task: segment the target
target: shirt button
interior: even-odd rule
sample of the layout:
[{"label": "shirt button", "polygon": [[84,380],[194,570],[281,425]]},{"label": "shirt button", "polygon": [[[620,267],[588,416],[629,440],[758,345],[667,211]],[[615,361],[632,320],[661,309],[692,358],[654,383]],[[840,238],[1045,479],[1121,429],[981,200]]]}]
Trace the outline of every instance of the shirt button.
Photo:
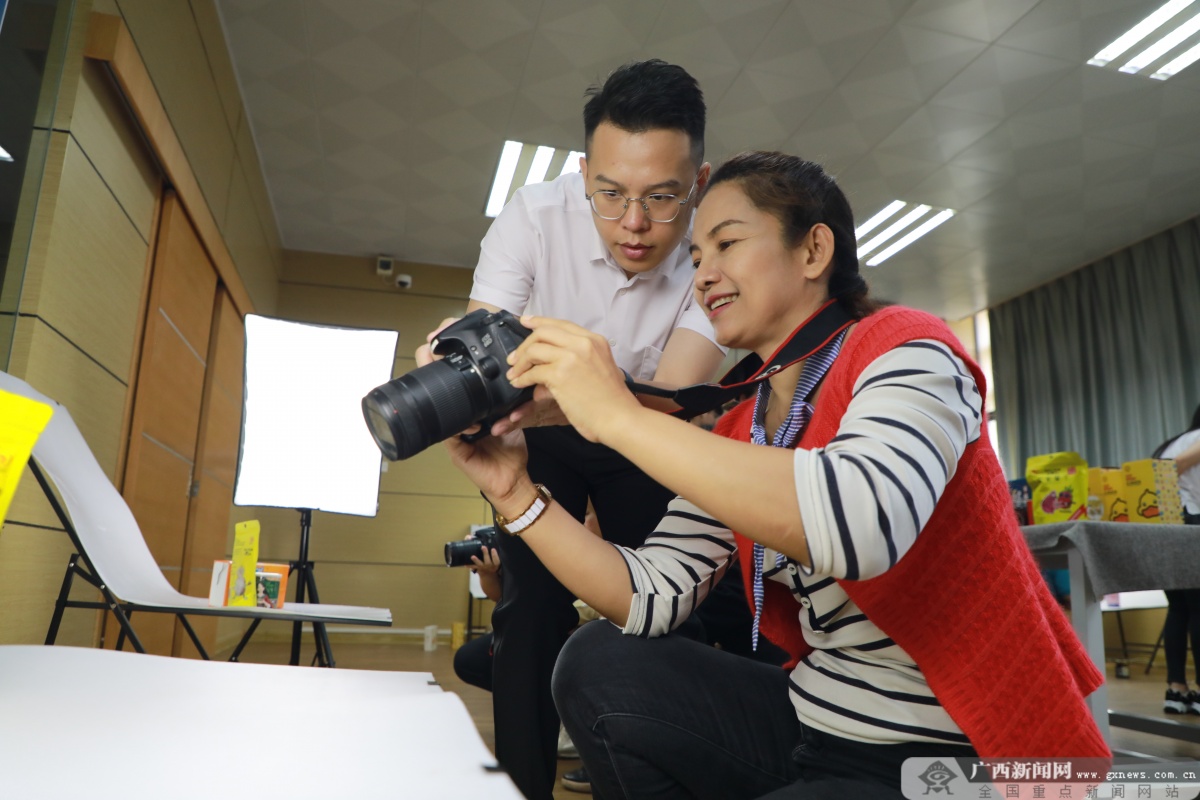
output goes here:
[{"label": "shirt button", "polygon": [[802,597],[800,600],[800,604],[806,609],[811,608],[812,603],[810,599],[806,597]]},{"label": "shirt button", "polygon": [[617,343],[615,339],[610,339],[609,338],[608,343],[610,346],[615,348],[617,345]]},{"label": "shirt button", "polygon": [[618,290],[618,294],[620,295],[624,295],[628,292],[628,287],[623,287]]}]

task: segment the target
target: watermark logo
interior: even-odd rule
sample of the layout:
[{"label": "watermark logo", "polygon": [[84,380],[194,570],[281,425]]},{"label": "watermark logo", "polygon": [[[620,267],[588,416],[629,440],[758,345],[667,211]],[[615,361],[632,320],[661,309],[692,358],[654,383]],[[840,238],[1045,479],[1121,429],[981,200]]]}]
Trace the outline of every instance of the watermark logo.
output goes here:
[{"label": "watermark logo", "polygon": [[924,795],[945,793],[947,795],[952,795],[949,785],[951,781],[961,776],[940,760],[932,763],[921,773],[916,777],[925,784]]}]

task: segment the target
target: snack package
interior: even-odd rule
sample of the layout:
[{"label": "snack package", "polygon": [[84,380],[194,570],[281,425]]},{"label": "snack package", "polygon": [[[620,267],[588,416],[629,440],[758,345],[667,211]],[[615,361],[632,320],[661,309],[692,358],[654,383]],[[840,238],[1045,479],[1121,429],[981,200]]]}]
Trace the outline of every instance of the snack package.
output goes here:
[{"label": "snack package", "polygon": [[1034,524],[1041,524],[1082,519],[1086,515],[1088,491],[1088,464],[1079,454],[1072,452],[1060,452],[1030,457],[1027,461],[1026,478],[1030,487]]},{"label": "snack package", "polygon": [[[1089,480],[1088,505],[1087,516],[1090,521],[1117,521],[1117,515],[1126,513],[1122,499],[1125,482],[1123,469],[1103,467],[1093,467],[1088,470]],[[1127,514],[1125,519],[1120,521],[1128,521]]]},{"label": "snack package", "polygon": [[1033,524],[1031,496],[1028,480],[1022,478],[1008,481],[1014,512],[1019,525],[1023,526]]},{"label": "snack package", "polygon": [[227,606],[256,606],[257,602],[255,577],[257,564],[260,526],[256,519],[235,524],[235,535],[228,581]]},{"label": "snack package", "polygon": [[1128,513],[1128,521],[1140,523],[1183,524],[1183,510],[1175,462],[1170,459],[1144,459],[1123,464],[1124,482],[1123,500]]}]

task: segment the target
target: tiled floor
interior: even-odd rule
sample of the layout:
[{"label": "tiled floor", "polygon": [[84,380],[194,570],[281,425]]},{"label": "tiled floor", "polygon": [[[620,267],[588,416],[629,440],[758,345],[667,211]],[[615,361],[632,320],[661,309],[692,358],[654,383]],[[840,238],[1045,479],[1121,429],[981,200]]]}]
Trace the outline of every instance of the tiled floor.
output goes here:
[{"label": "tiled floor", "polygon": [[[459,694],[472,716],[486,744],[494,748],[490,693],[460,682],[453,672],[451,650],[444,643],[433,652],[425,652],[417,641],[388,644],[361,644],[349,637],[332,645],[337,665],[341,668],[432,672],[446,690]],[[1161,657],[1148,675],[1143,674],[1144,660],[1131,666],[1131,678],[1116,679],[1112,663],[1108,670],[1110,707],[1115,710],[1155,717],[1165,717],[1161,711],[1165,682],[1165,670]],[[1119,750],[1176,760],[1200,760],[1200,745],[1114,728],[1112,745]],[[261,642],[250,644],[242,661],[266,663],[286,663],[290,646],[282,643]],[[555,800],[577,800],[584,795],[566,790],[559,785],[554,794]],[[559,760],[559,775],[580,766],[578,760]],[[1184,724],[1200,727],[1200,717],[1170,717]]]}]

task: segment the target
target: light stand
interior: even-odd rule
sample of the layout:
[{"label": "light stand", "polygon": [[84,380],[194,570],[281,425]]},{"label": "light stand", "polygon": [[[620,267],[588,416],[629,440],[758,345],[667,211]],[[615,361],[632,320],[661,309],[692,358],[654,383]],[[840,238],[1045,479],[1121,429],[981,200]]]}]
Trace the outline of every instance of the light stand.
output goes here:
[{"label": "light stand", "polygon": [[[361,397],[391,378],[398,334],[394,331],[343,328],[286,321],[255,315],[245,316],[246,341],[245,394],[234,505],[296,508],[301,517],[298,559],[289,562],[296,603],[320,602],[309,554],[313,510],[368,516],[377,514],[381,456],[362,417]],[[316,647],[315,664],[332,667],[334,662],[325,622],[312,622]],[[290,664],[299,665],[302,623],[294,621]],[[257,619],[242,640],[246,642],[258,623]]]},{"label": "light stand", "polygon": [[[313,571],[313,564],[308,558],[309,539],[311,530],[312,509],[299,509],[301,517],[301,533],[298,559],[294,562],[290,562],[291,572],[296,582],[296,603],[305,603],[306,590],[313,603],[320,603]],[[334,667],[335,663],[324,622],[313,621],[313,626],[316,649],[315,662],[320,666]],[[297,620],[293,624],[293,631],[290,660],[291,665],[299,665],[302,622]]]}]

